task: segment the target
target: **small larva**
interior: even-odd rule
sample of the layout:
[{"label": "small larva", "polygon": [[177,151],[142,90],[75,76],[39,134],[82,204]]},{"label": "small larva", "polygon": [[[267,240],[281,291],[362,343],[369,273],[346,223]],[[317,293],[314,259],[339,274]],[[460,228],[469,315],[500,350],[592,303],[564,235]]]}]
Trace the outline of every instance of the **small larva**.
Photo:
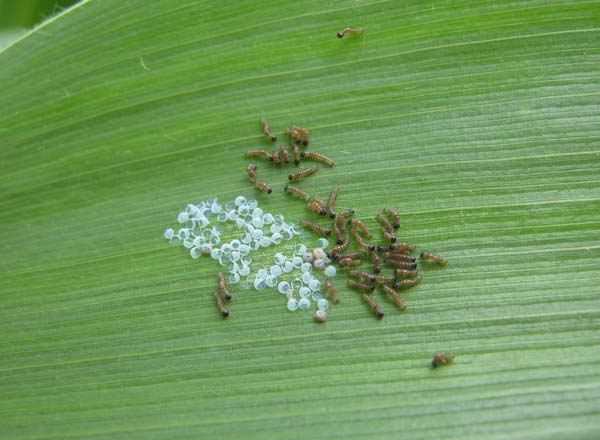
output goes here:
[{"label": "small larva", "polygon": [[415,270],[399,269],[395,269],[394,274],[396,278],[415,278],[418,276],[418,272]]},{"label": "small larva", "polygon": [[336,218],[334,221],[334,222],[337,226],[339,228],[340,232],[345,233],[346,231],[346,223],[343,216],[340,215],[340,213],[338,213]]},{"label": "small larva", "polygon": [[310,175],[318,171],[319,167],[316,165],[308,168],[302,169],[293,173],[291,173],[287,178],[291,181],[297,181]]},{"label": "small larva", "polygon": [[219,289],[223,294],[225,299],[227,300],[231,300],[232,296],[230,292],[228,290],[226,286],[224,277],[221,271],[217,273],[218,279],[218,285]]},{"label": "small larva", "polygon": [[275,147],[272,155],[272,159],[271,159],[276,165],[280,165],[281,161],[280,159],[280,155],[281,147]]},{"label": "small larva", "polygon": [[359,259],[364,257],[365,255],[365,253],[361,251],[355,251],[357,252],[352,252],[340,254],[339,254],[335,256],[339,259],[346,258],[354,259],[358,258]]},{"label": "small larva", "polygon": [[285,129],[285,134],[286,134],[295,141],[301,143],[299,142],[303,142],[301,134],[300,134],[296,128],[297,127],[292,127]]},{"label": "small larva", "polygon": [[381,229],[384,239],[390,242],[391,243],[395,243],[397,239],[394,233],[391,233],[384,229]]},{"label": "small larva", "polygon": [[338,264],[342,267],[357,267],[361,265],[362,261],[360,260],[348,258],[343,258],[339,259]]},{"label": "small larva", "polygon": [[351,231],[354,238],[357,243],[357,245],[363,249],[373,252],[375,250],[375,246],[373,244],[365,242],[358,234],[355,229],[352,229]]},{"label": "small larva", "polygon": [[272,142],[275,142],[278,138],[271,132],[270,127],[268,123],[264,118],[260,118],[260,122],[263,128],[263,132],[266,137]]},{"label": "small larva", "polygon": [[306,146],[309,144],[310,136],[309,132],[306,128],[302,127],[295,126],[293,127],[301,136],[303,145]]},{"label": "small larva", "polygon": [[388,219],[382,214],[377,214],[376,218],[384,227],[386,231],[393,235],[394,231],[392,224],[388,221]]},{"label": "small larva", "polygon": [[297,143],[295,141],[293,144],[293,151],[294,161],[295,165],[298,165],[300,162],[300,151]]},{"label": "small larva", "polygon": [[343,38],[346,34],[351,35],[359,35],[363,33],[363,29],[361,28],[356,28],[356,29],[345,27],[347,28],[344,28],[336,34],[339,39]]},{"label": "small larva", "polygon": [[314,151],[305,151],[301,152],[301,157],[304,158],[312,159],[320,162],[330,167],[335,167],[335,164],[333,160],[322,154]]},{"label": "small larva", "polygon": [[268,184],[263,181],[258,181],[257,183],[256,181],[255,187],[261,191],[266,192],[264,193],[270,194],[272,193],[272,189],[271,188]]},{"label": "small larva", "polygon": [[290,160],[290,156],[289,151],[288,151],[286,146],[284,145],[283,144],[280,148],[281,154],[283,158],[283,160],[285,164],[289,164]]},{"label": "small larva", "polygon": [[338,245],[343,243],[342,232],[339,227],[336,221],[332,222],[332,228],[334,235],[336,238],[336,244],[338,244]]},{"label": "small larva", "polygon": [[307,193],[294,186],[290,185],[286,185],[283,190],[288,193],[296,196],[307,202],[311,201],[312,197]]},{"label": "small larva", "polygon": [[336,221],[341,231],[345,231],[346,223],[346,218],[349,217],[353,216],[355,212],[353,209],[346,209],[337,213],[337,216]]},{"label": "small larva", "polygon": [[394,229],[398,229],[400,227],[399,218],[399,213],[391,208],[385,208],[382,210],[392,218],[392,224]]},{"label": "small larva", "polygon": [[416,258],[413,256],[398,252],[396,253],[388,252],[384,252],[383,254],[387,262],[388,261],[413,262],[416,262]]},{"label": "small larva", "polygon": [[328,200],[327,207],[327,213],[332,220],[336,215],[334,209],[334,205],[337,198],[337,194],[339,189],[338,187],[334,187],[331,192]]},{"label": "small larva", "polygon": [[337,254],[341,252],[347,248],[349,246],[350,242],[348,235],[349,234],[346,234],[342,243],[337,245],[332,248],[327,252],[327,256],[332,259],[336,259],[337,257],[336,253]]},{"label": "small larva", "polygon": [[217,310],[220,312],[223,317],[228,317],[229,313],[228,309],[224,306],[223,301],[220,295],[215,291],[213,291],[213,297],[215,298]]},{"label": "small larva", "polygon": [[308,202],[307,204],[307,208],[311,211],[319,215],[324,216],[326,215],[326,211],[325,207],[323,203],[320,199],[315,197],[313,200]]},{"label": "small larva", "polygon": [[398,295],[394,290],[385,284],[381,284],[380,286],[381,290],[389,296],[394,302],[398,307],[401,311],[406,309],[406,305],[405,303]]},{"label": "small larva", "polygon": [[403,242],[397,242],[390,246],[392,249],[390,250],[394,253],[403,252],[408,250],[409,251],[413,251],[418,247],[414,244]]},{"label": "small larva", "polygon": [[446,259],[436,255],[434,255],[426,251],[424,251],[420,253],[420,258],[428,261],[442,265],[446,265],[448,261]]},{"label": "small larva", "polygon": [[246,156],[249,157],[258,157],[266,159],[272,161],[273,159],[272,154],[263,149],[258,149],[260,150],[250,150],[246,152]]},{"label": "small larva", "polygon": [[374,291],[375,286],[371,284],[371,285],[366,284],[352,280],[348,280],[347,283],[348,286],[365,292],[369,292],[370,293]]},{"label": "small larva", "polygon": [[393,288],[395,289],[412,287],[418,284],[422,279],[422,278],[419,274],[416,278],[408,279],[397,281],[394,283]]},{"label": "small larva", "polygon": [[362,297],[363,301],[369,305],[371,309],[375,312],[376,316],[380,319],[384,317],[384,313],[380,306],[368,295],[363,293]]},{"label": "small larva", "polygon": [[257,166],[251,163],[249,163],[246,168],[247,174],[248,174],[248,178],[251,183],[255,183],[256,179],[256,174]]},{"label": "small larva", "polygon": [[321,234],[328,236],[332,233],[330,230],[324,227],[308,221],[303,220],[299,220],[299,224],[303,227],[310,229],[315,232]]},{"label": "small larva", "polygon": [[402,269],[413,270],[417,268],[417,263],[415,262],[410,262],[394,260],[394,259],[385,258],[385,263],[388,265],[398,269]]},{"label": "small larva", "polygon": [[436,352],[432,361],[432,367],[435,368],[440,367],[438,366],[444,365],[450,362],[456,357],[452,354],[446,354],[441,352],[437,352],[437,354]]},{"label": "small larva", "polygon": [[351,219],[350,221],[349,219],[349,224],[355,228],[356,228],[367,238],[372,238],[372,233],[368,230],[366,226],[361,220],[355,219]]},{"label": "small larva", "polygon": [[379,273],[381,272],[381,261],[379,255],[373,250],[369,250],[369,255],[374,264],[374,272],[378,274]]},{"label": "small larva", "polygon": [[325,282],[325,287],[327,292],[330,296],[335,304],[339,304],[340,301],[338,296],[333,285],[333,283],[331,279],[326,279]]},{"label": "small larva", "polygon": [[391,283],[393,284],[396,280],[395,276],[391,275],[388,276],[384,275],[376,275],[375,277],[375,281],[378,283]]},{"label": "small larva", "polygon": [[348,275],[352,277],[357,278],[374,283],[376,280],[376,276],[367,272],[359,270],[348,270]]},{"label": "small larva", "polygon": [[379,252],[402,253],[408,250],[412,251],[416,249],[416,245],[408,243],[402,242],[396,242],[386,246],[378,246],[377,249]]}]

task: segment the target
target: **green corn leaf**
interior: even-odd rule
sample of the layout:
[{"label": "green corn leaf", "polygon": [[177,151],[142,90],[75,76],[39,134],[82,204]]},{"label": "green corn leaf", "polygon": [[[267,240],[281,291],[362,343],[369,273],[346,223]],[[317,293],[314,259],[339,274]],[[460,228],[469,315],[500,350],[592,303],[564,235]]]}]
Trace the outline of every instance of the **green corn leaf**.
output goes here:
[{"label": "green corn leaf", "polygon": [[[0,435],[5,438],[42,439],[101,438],[391,438],[597,438],[600,434],[600,241],[600,3],[596,1],[297,1],[89,1],[79,4],[0,50],[0,247],[0,335]],[[422,283],[403,296],[409,307],[402,313],[379,293],[375,296],[387,313],[379,322],[339,274],[335,279],[341,299],[324,324],[314,323],[310,311],[287,312],[284,297],[274,290],[233,290],[229,319],[219,317],[211,295],[220,266],[209,258],[191,259],[185,248],[168,245],[162,234],[186,205],[216,196],[225,201],[239,195],[257,199],[265,211],[284,214],[291,221],[314,218],[301,203],[282,192],[290,169],[257,160],[259,176],[273,187],[273,195],[259,193],[247,182],[245,150],[272,147],[262,134],[257,119],[264,115],[282,140],[284,128],[296,124],[311,128],[311,148],[335,160],[336,168],[323,167],[299,186],[326,199],[333,185],[341,188],[336,206],[354,209],[373,228],[375,214],[388,205],[401,213],[400,239],[449,258],[446,268],[424,267]],[[434,370],[429,365],[436,351],[455,353],[454,363]],[[345,26],[364,28],[363,35],[335,38]],[[256,261],[268,264],[266,252]]]}]

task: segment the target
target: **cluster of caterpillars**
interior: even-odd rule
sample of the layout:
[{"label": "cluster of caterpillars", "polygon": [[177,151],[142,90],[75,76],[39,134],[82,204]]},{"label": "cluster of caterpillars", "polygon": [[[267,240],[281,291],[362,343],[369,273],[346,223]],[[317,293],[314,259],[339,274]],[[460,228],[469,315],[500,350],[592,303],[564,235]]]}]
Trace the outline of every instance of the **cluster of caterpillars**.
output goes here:
[{"label": "cluster of caterpillars", "polygon": [[[354,217],[355,213],[354,209],[335,210],[335,203],[338,197],[339,187],[332,188],[326,203],[320,198],[309,194],[297,186],[289,184],[284,187],[284,191],[305,203],[307,210],[320,217],[324,217],[330,220],[330,225],[323,225],[307,220],[300,220],[299,225],[320,235],[334,238],[335,242],[331,248],[327,250],[327,257],[340,267],[348,269],[348,286],[360,292],[363,301],[380,320],[385,314],[381,305],[374,300],[373,293],[377,289],[387,296],[400,310],[406,310],[406,303],[397,292],[418,285],[422,278],[418,270],[417,257],[410,254],[416,250],[416,245],[398,240],[396,232],[400,227],[400,217],[397,210],[387,207],[375,216],[380,234],[385,244],[374,244],[374,234],[363,220]],[[304,127],[293,126],[286,129],[285,133],[290,139],[295,164],[299,165],[302,159],[312,159],[332,167],[336,164],[330,158],[313,151],[300,151],[300,147],[307,147],[310,141],[310,132]],[[273,153],[261,149],[248,151],[245,156],[255,158],[262,158],[279,166],[291,163],[290,154],[286,146],[275,146]],[[247,167],[248,178],[258,189],[270,194],[272,190],[264,181],[258,181],[256,177],[257,166],[250,163]],[[289,174],[288,178],[290,182],[298,182],[318,171],[319,167],[314,165]],[[448,260],[423,250],[419,255],[421,261],[441,265],[446,265]],[[259,118],[265,138],[274,143],[278,139],[264,118]],[[372,266],[372,271],[361,270],[364,260],[368,260]],[[327,288],[335,293],[334,286],[330,282]],[[349,250],[354,243],[356,251]],[[381,273],[384,268],[390,273]],[[335,303],[339,302],[337,295]]]},{"label": "cluster of caterpillars", "polygon": [[[347,281],[348,286],[361,292],[363,302],[371,308],[377,318],[381,319],[385,314],[381,305],[376,302],[372,295],[377,287],[401,310],[406,310],[406,302],[398,295],[398,290],[403,290],[417,285],[423,279],[417,269],[418,265],[417,258],[411,254],[416,248],[415,244],[397,241],[396,231],[400,226],[400,216],[396,210],[386,207],[376,217],[382,238],[387,243],[378,245],[373,242],[374,234],[363,221],[354,217],[355,213],[354,209],[346,209],[336,212],[335,205],[338,196],[339,188],[333,187],[326,204],[322,199],[313,196],[295,186],[287,185],[284,190],[306,203],[307,210],[321,217],[330,218],[330,225],[323,225],[307,220],[300,220],[299,225],[320,235],[330,237],[335,240],[334,244],[327,252],[327,257],[341,267],[349,269],[347,273],[351,279]],[[422,261],[443,265],[447,264],[447,260],[424,250],[419,256]],[[363,264],[364,260],[369,260],[372,265],[372,271],[356,269]],[[357,251],[348,251],[352,244],[356,244]],[[382,274],[382,268],[389,268],[390,274]]]},{"label": "cluster of caterpillars", "polygon": [[[293,157],[293,163],[297,166],[304,160],[311,160],[319,162],[330,167],[334,167],[335,163],[328,157],[318,152],[309,150],[301,149],[301,147],[307,147],[310,140],[310,134],[308,129],[294,125],[286,129],[285,133],[291,140],[290,145],[283,145],[275,146],[272,153],[264,149],[260,149],[250,150],[246,152],[246,157],[264,159],[278,166],[290,164]],[[272,193],[272,188],[264,181],[257,180],[257,165],[250,163],[245,167],[249,181],[255,188],[268,194]],[[288,174],[289,181],[298,181],[307,177],[313,174],[319,170],[319,165],[313,165]],[[277,136],[272,132],[269,123],[263,118],[259,119],[264,134],[267,139],[272,142],[277,142]]]}]

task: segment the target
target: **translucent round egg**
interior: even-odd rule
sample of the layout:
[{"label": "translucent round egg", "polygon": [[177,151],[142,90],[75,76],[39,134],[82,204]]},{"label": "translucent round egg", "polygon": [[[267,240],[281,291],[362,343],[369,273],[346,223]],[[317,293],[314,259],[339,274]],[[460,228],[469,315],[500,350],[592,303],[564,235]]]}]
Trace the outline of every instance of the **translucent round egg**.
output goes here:
[{"label": "translucent round egg", "polygon": [[278,285],[278,291],[282,294],[287,294],[291,289],[289,282],[285,281],[281,281]]},{"label": "translucent round egg", "polygon": [[270,275],[266,277],[265,281],[267,286],[270,287],[274,287],[277,285],[278,281],[277,277],[275,277],[271,275]]},{"label": "translucent round egg", "polygon": [[261,217],[254,217],[252,220],[252,225],[257,228],[262,228],[264,225],[264,223]]},{"label": "translucent round egg", "polygon": [[205,239],[203,237],[199,236],[198,236],[194,238],[193,242],[194,246],[198,247],[205,243]]},{"label": "translucent round egg", "polygon": [[312,272],[312,265],[309,263],[302,263],[300,268],[302,272],[308,273]]},{"label": "translucent round egg", "polygon": [[313,279],[309,281],[308,286],[309,287],[311,291],[315,292],[319,290],[321,285],[319,280],[315,279]]},{"label": "translucent round egg", "polygon": [[253,283],[255,289],[258,290],[263,290],[266,288],[266,284],[264,279],[260,278],[256,278]]},{"label": "translucent round egg", "polygon": [[311,294],[311,292],[309,288],[307,287],[301,287],[299,290],[299,296],[302,298],[306,298],[310,296]]},{"label": "translucent round egg", "polygon": [[301,298],[298,302],[298,307],[302,310],[306,310],[310,308],[310,300],[307,298]]},{"label": "translucent round egg", "polygon": [[294,267],[298,269],[302,267],[303,261],[301,257],[300,257],[297,256],[292,258],[292,263]]},{"label": "translucent round egg", "polygon": [[178,223],[185,223],[189,220],[189,216],[187,212],[180,212],[178,215],[177,219]]},{"label": "translucent round egg", "polygon": [[268,237],[262,237],[260,240],[260,246],[263,247],[267,247],[271,245],[271,239]]},{"label": "translucent round egg", "polygon": [[242,266],[239,270],[239,274],[242,276],[248,276],[250,273],[250,267],[246,265],[242,265]]},{"label": "translucent round egg", "polygon": [[328,308],[329,304],[328,300],[323,298],[317,301],[317,308],[321,310],[325,310]]},{"label": "translucent round egg", "polygon": [[282,271],[281,267],[278,265],[274,265],[270,267],[269,271],[272,276],[277,277],[280,275],[281,275]]},{"label": "translucent round egg", "polygon": [[273,215],[271,213],[267,213],[263,215],[263,220],[264,224],[269,225],[273,223],[274,219]]},{"label": "translucent round egg", "polygon": [[274,262],[275,264],[280,265],[284,264],[286,260],[285,256],[281,253],[276,253],[274,257]]},{"label": "translucent round egg", "polygon": [[325,261],[324,263],[323,259],[317,259],[313,262],[313,266],[315,270],[320,271],[324,270],[325,266]]},{"label": "translucent round egg", "polygon": [[329,241],[325,238],[321,238],[317,240],[317,246],[320,248],[327,248],[329,244]]},{"label": "translucent round egg", "polygon": [[301,256],[305,254],[307,252],[307,248],[304,244],[300,244],[295,247],[294,254],[297,255]]},{"label": "translucent round egg", "polygon": [[301,279],[303,283],[308,285],[313,279],[312,273],[306,272],[302,274]]}]

